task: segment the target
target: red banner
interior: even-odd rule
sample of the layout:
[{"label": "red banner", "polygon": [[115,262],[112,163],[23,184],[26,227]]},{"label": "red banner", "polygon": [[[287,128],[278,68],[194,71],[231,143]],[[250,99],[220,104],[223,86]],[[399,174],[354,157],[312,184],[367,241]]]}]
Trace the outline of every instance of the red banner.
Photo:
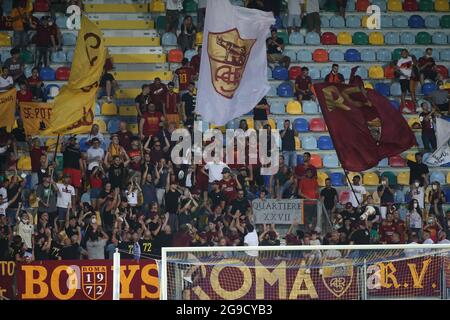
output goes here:
[{"label": "red banner", "polygon": [[0,261],[0,300],[7,299],[14,299],[13,290],[13,284],[14,280],[15,268],[16,265],[14,261]]},{"label": "red banner", "polygon": [[[112,260],[78,260],[76,261],[39,261],[27,264],[19,264],[17,272],[18,288],[18,299],[49,300],[112,300],[113,286]],[[137,300],[159,300],[158,266],[154,260],[142,260],[138,262],[131,260],[122,260],[120,280],[121,286],[120,300],[132,299]]]},{"label": "red banner", "polygon": [[369,296],[385,297],[435,297],[440,295],[442,291],[441,286],[441,279],[442,257],[424,257],[412,259],[386,262],[381,262],[367,267],[367,273],[368,277],[367,281],[368,293]]},{"label": "red banner", "polygon": [[444,266],[445,270],[446,288],[450,288],[450,258],[448,257],[445,258],[445,262]]},{"label": "red banner", "polygon": [[[322,268],[308,268],[305,264],[305,260],[297,259],[276,260],[272,259],[255,259],[250,260],[244,259],[232,259],[208,260],[204,266],[195,266],[186,273],[192,275],[192,287],[183,292],[183,299],[190,300],[282,300],[286,299],[299,300],[322,299],[320,300],[351,299],[358,299],[359,291],[356,268],[352,267],[351,260],[346,259],[334,260],[332,265],[327,266],[326,262]],[[172,294],[169,289],[168,295]]]}]

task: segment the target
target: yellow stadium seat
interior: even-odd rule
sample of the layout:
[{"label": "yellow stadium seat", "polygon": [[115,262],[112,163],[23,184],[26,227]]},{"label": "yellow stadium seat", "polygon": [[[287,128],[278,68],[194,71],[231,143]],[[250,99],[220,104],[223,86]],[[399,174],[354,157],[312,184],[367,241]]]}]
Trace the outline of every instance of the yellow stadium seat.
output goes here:
[{"label": "yellow stadium seat", "polygon": [[152,0],[150,4],[150,12],[154,13],[159,12],[163,13],[164,12],[166,11],[165,7],[165,3],[161,0]]},{"label": "yellow stadium seat", "polygon": [[447,177],[447,184],[450,184],[450,172],[448,172]]},{"label": "yellow stadium seat", "polygon": [[[46,140],[45,145],[47,147],[47,151],[50,152],[54,152],[57,143],[57,139],[53,138],[50,138]],[[57,152],[61,152],[60,151],[61,144],[59,144],[57,148]]]},{"label": "yellow stadium seat", "polygon": [[337,41],[339,45],[351,45],[352,43],[352,35],[348,32],[341,32],[338,34]]},{"label": "yellow stadium seat", "polygon": [[11,38],[8,34],[4,33],[0,33],[0,46],[11,46]]},{"label": "yellow stadium seat", "polygon": [[444,82],[444,89],[447,89],[445,90],[450,89],[450,82],[446,82],[445,84]]},{"label": "yellow stadium seat", "polygon": [[246,119],[245,119],[247,123],[249,129],[254,129],[254,120],[252,118],[248,118]]},{"label": "yellow stadium seat", "polygon": [[369,68],[369,78],[372,79],[384,79],[384,71],[382,67],[383,66],[378,65],[374,65]]},{"label": "yellow stadium seat", "polygon": [[403,11],[403,7],[402,2],[401,0],[388,0],[387,7],[388,11],[397,12],[401,12]]},{"label": "yellow stadium seat", "polygon": [[197,46],[202,45],[203,41],[203,32],[197,32],[196,35],[196,44]]},{"label": "yellow stadium seat", "polygon": [[88,13],[148,13],[148,4],[119,4],[113,3],[115,4],[85,4],[85,11]]},{"label": "yellow stadium seat", "polygon": [[383,45],[384,43],[384,37],[382,33],[380,32],[371,32],[369,36],[369,43],[372,45]]},{"label": "yellow stadium seat", "polygon": [[378,186],[380,182],[377,174],[373,172],[369,172],[369,173],[364,174],[363,179],[363,184],[369,186]]},{"label": "yellow stadium seat", "polygon": [[106,30],[104,29],[125,30],[145,30],[154,29],[154,21],[148,20],[94,20],[93,22],[101,29]]},{"label": "yellow stadium seat", "polygon": [[327,173],[322,171],[318,171],[320,172],[317,172],[317,181],[320,187],[324,187],[325,185],[325,181],[328,177]]},{"label": "yellow stadium seat", "polygon": [[107,126],[104,120],[100,119],[95,119],[94,122],[95,125],[96,123],[99,127],[99,131],[102,133],[106,133],[107,131]]},{"label": "yellow stadium seat", "polygon": [[128,124],[127,127],[129,131],[133,134],[135,134],[135,135],[139,133],[139,131],[138,124]]},{"label": "yellow stadium seat", "polygon": [[226,130],[225,126],[220,126],[212,124],[210,124],[209,128],[212,129],[217,129],[221,131],[223,134],[224,132],[225,134]]},{"label": "yellow stadium seat", "polygon": [[445,12],[450,11],[449,1],[447,0],[435,0],[435,11],[440,12]]},{"label": "yellow stadium seat", "polygon": [[101,107],[101,114],[105,116],[110,116],[117,115],[117,106],[113,103],[103,103]]},{"label": "yellow stadium seat", "polygon": [[18,159],[17,166],[18,170],[27,171],[31,171],[32,167],[31,166],[31,157],[29,156],[22,156]]},{"label": "yellow stadium seat", "polygon": [[416,162],[415,157],[415,153],[408,153],[406,159],[407,160],[409,160],[413,162]]},{"label": "yellow stadium seat", "polygon": [[105,42],[106,46],[120,46],[127,47],[148,46],[160,46],[160,38],[158,37],[105,37]]},{"label": "yellow stadium seat", "polygon": [[368,16],[363,16],[361,20],[361,25],[363,28],[367,28],[367,24]]},{"label": "yellow stadium seat", "polygon": [[302,114],[302,107],[300,102],[292,100],[292,101],[289,102],[286,107],[286,112],[289,114]]},{"label": "yellow stadium seat", "polygon": [[167,59],[166,54],[112,54],[112,56],[114,63],[139,63],[158,64],[158,63],[162,64],[167,62]]},{"label": "yellow stadium seat", "polygon": [[120,89],[116,91],[115,97],[119,99],[135,99],[137,95],[138,95],[142,92],[141,88],[127,88],[125,89]]},{"label": "yellow stadium seat", "polygon": [[295,141],[295,147],[296,151],[300,151],[301,149],[301,142],[298,136],[296,136],[294,137]]},{"label": "yellow stadium seat", "polygon": [[132,81],[153,80],[158,77],[163,81],[170,81],[173,79],[173,75],[171,71],[116,71],[118,72],[113,72],[113,74],[114,78],[118,81]]},{"label": "yellow stadium seat", "polygon": [[409,185],[410,175],[409,171],[401,171],[397,176],[397,183],[400,185],[407,186]]},{"label": "yellow stadium seat", "polygon": [[137,116],[138,114],[135,106],[121,106],[123,107],[119,107],[119,115],[124,116]]},{"label": "yellow stadium seat", "polygon": [[270,125],[271,129],[277,129],[277,127],[276,123],[274,119],[268,119],[268,124]]},{"label": "yellow stadium seat", "polygon": [[[348,175],[349,180],[352,182],[353,182],[353,177],[356,176],[360,176],[361,180],[362,179],[362,175],[360,173],[356,172],[349,172]],[[345,182],[348,183],[347,179],[344,177],[345,178]],[[362,180],[361,181],[362,183]]]},{"label": "yellow stadium seat", "polygon": [[408,119],[408,125],[411,127],[409,128],[415,129],[419,129],[421,128],[420,121],[419,117],[415,116],[412,117]]},{"label": "yellow stadium seat", "polygon": [[374,89],[373,85],[371,84],[373,83],[368,82],[364,82],[364,88],[367,89]]}]

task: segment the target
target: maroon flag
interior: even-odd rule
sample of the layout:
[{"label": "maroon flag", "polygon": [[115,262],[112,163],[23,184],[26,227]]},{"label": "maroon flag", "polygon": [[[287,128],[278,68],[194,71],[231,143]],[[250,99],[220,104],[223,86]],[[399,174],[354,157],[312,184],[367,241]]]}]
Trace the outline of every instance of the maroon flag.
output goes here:
[{"label": "maroon flag", "polygon": [[320,104],[322,112],[339,159],[344,169],[352,171],[363,171],[376,166],[381,159],[399,154],[415,145],[416,141],[415,137],[401,113],[393,108],[389,100],[374,90],[343,84],[333,84],[321,83],[313,86]]}]

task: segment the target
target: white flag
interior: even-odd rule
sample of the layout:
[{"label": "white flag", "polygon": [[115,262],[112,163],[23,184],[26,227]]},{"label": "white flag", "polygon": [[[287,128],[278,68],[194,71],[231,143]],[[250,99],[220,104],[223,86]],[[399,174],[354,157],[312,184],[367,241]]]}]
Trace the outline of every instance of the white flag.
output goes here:
[{"label": "white flag", "polygon": [[437,117],[436,122],[437,150],[425,161],[427,165],[434,166],[440,166],[450,162],[450,122]]},{"label": "white flag", "polygon": [[200,114],[203,120],[219,125],[224,125],[229,121],[246,113],[253,109],[262,98],[266,95],[270,88],[267,78],[267,66],[266,37],[270,30],[270,26],[276,22],[272,13],[230,5],[229,0],[208,0],[203,36],[202,58],[201,60],[196,112]]}]

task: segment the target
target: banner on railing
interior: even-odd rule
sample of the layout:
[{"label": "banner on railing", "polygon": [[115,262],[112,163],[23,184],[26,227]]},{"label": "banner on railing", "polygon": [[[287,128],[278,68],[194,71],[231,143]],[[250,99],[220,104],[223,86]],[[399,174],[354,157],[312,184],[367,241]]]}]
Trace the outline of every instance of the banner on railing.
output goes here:
[{"label": "banner on railing", "polygon": [[257,199],[252,201],[252,206],[256,225],[257,224],[292,224],[292,223],[296,217],[299,224],[304,224],[304,211],[303,200],[299,199]]},{"label": "banner on railing", "polygon": [[[112,260],[78,260],[76,261],[39,261],[31,263],[17,265],[17,277],[18,299],[51,300],[112,300],[113,292],[113,283]],[[147,259],[142,261],[122,260],[120,280],[121,286],[120,300],[159,300],[158,266],[154,260]]]},{"label": "banner on railing", "polygon": [[13,288],[15,269],[16,265],[14,261],[0,261],[0,300],[7,299],[14,299]]}]

